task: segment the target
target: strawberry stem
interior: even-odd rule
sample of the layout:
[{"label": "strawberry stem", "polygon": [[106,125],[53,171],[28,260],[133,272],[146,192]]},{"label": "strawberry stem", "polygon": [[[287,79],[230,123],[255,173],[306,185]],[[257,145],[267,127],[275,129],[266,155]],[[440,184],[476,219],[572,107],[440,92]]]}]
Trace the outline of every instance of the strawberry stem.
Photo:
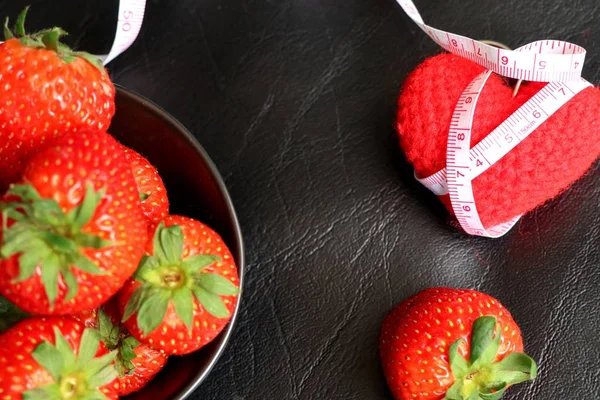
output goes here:
[{"label": "strawberry stem", "polygon": [[[1,204],[3,228],[0,255],[6,259],[18,254],[19,274],[15,281],[19,282],[30,278],[39,272],[50,304],[52,307],[58,295],[58,280],[60,275],[68,290],[64,301],[70,301],[77,293],[77,281],[71,269],[74,267],[89,274],[103,274],[102,270],[80,250],[87,248],[99,250],[112,244],[98,236],[82,232],[83,228],[92,218],[103,196],[103,191],[96,192],[90,185],[81,203],[65,214],[57,203],[52,199],[42,198],[33,186],[26,184],[13,186],[7,193],[8,196],[16,196],[19,200]],[[8,220],[15,221],[9,226]]]},{"label": "strawberry stem", "polygon": [[5,18],[4,31],[5,40],[17,38],[25,46],[33,48],[50,50],[55,52],[60,59],[69,64],[79,58],[83,59],[90,63],[97,68],[103,73],[106,73],[101,60],[97,57],[86,52],[74,51],[64,44],[60,42],[60,37],[68,35],[67,32],[58,27],[44,30],[31,34],[27,34],[25,30],[25,21],[29,7],[27,5],[19,15],[14,26],[14,32],[9,29],[9,18]]},{"label": "strawberry stem", "polygon": [[137,313],[137,322],[144,335],[148,335],[160,324],[170,302],[174,305],[175,312],[181,321],[191,330],[192,326],[194,301],[196,300],[210,313],[219,318],[226,318],[230,315],[221,297],[235,295],[240,290],[228,279],[218,274],[206,271],[207,267],[220,260],[217,256],[204,254],[183,258],[184,239],[182,230],[177,224],[166,228],[162,222],[155,231],[153,245],[153,255],[147,256],[143,258],[134,276],[137,281],[141,283],[129,300],[123,316],[123,321],[128,320],[133,314]]},{"label": "strawberry stem", "polygon": [[506,356],[499,362],[494,363],[499,351],[501,335],[500,327],[493,316],[485,316],[477,319],[473,324],[471,340],[470,357],[468,361],[458,353],[458,349],[464,342],[462,338],[454,342],[449,349],[449,357],[452,373],[456,381],[447,392],[443,400],[496,400],[501,398],[508,386],[529,380],[533,380],[537,375],[537,366],[534,360],[522,353],[513,353]]},{"label": "strawberry stem", "polygon": [[24,392],[23,399],[30,400],[55,399],[106,399],[106,396],[98,389],[114,380],[118,375],[113,363],[117,352],[112,352],[99,357],[95,357],[99,347],[99,339],[96,332],[91,329],[85,329],[82,335],[77,353],[73,349],[58,328],[54,328],[55,344],[45,341],[38,345],[32,354],[36,362],[52,376],[54,383]]}]

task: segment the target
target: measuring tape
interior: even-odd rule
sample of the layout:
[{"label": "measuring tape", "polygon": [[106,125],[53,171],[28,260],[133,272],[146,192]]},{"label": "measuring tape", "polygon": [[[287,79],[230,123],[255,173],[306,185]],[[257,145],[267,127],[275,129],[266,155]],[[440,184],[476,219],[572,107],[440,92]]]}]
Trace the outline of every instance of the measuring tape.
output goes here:
[{"label": "measuring tape", "polygon": [[98,56],[103,60],[103,64],[106,65],[130,47],[137,37],[141,29],[145,11],[146,0],[120,0],[116,33],[111,49],[107,55]]},{"label": "measuring tape", "polygon": [[[576,45],[561,41],[537,41],[514,50],[501,49],[466,37],[439,30],[425,25],[412,0],[396,0],[413,21],[437,43],[446,50],[475,62],[488,69],[473,80],[462,93],[453,113],[449,129],[446,157],[446,168],[426,178],[414,177],[436,195],[449,195],[454,213],[461,226],[468,234],[495,238],[503,235],[511,229],[521,216],[517,216],[505,223],[486,229],[481,222],[477,209],[472,188],[472,181],[487,170],[527,137],[554,113],[578,93],[592,85],[580,77],[586,50]],[[505,77],[549,83],[474,147],[470,148],[472,125],[477,101],[487,80],[494,72]]]},{"label": "measuring tape", "polygon": [[[413,2],[409,0],[396,0],[410,18],[430,37],[439,45],[447,51],[464,57],[500,75],[511,78],[542,82],[575,80],[580,77],[586,54],[585,49],[572,43],[551,40],[534,42],[527,46],[526,52],[508,50],[495,47],[467,37],[443,31],[426,25]],[[553,51],[547,52],[548,47]]]},{"label": "measuring tape", "polygon": [[104,65],[106,65],[129,48],[136,39],[141,29],[142,24],[145,11],[146,0],[120,0],[119,4],[118,19],[115,37],[111,49],[108,54],[95,56],[102,60]]}]

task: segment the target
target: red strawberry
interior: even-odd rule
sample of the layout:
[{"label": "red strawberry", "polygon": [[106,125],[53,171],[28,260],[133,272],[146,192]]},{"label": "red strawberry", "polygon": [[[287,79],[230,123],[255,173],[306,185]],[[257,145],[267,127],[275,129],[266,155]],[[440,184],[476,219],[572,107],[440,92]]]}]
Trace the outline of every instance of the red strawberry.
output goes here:
[{"label": "red strawberry", "polygon": [[142,203],[142,210],[150,222],[158,222],[166,217],[169,212],[169,204],[166,189],[160,176],[157,170],[148,160],[138,153],[133,150],[123,146],[125,152],[130,160]]},{"label": "red strawberry", "polygon": [[124,370],[120,370],[120,377],[117,379],[119,384],[118,395],[123,396],[139,390],[146,386],[166,364],[167,360],[167,356],[161,352],[150,347],[144,344],[140,344],[135,338],[129,336],[122,341],[119,353]]},{"label": "red strawberry", "polygon": [[215,338],[228,323],[237,300],[239,280],[236,267],[231,254],[217,233],[198,221],[180,216],[169,216],[154,228],[154,236],[147,246],[147,252],[133,278],[127,282],[119,294],[119,303],[125,325],[131,334],[143,343],[169,354],[186,354],[197,350]]},{"label": "red strawberry", "polygon": [[523,345],[519,328],[508,311],[495,299],[483,293],[471,290],[444,288],[437,288],[423,291],[400,304],[384,321],[380,338],[380,354],[385,375],[394,397],[399,400],[417,399],[424,400],[456,400],[499,399],[509,385],[536,378],[537,370],[536,362],[522,353]]},{"label": "red strawberry", "polygon": [[111,297],[133,273],[142,256],[147,236],[147,223],[141,211],[140,201],[131,169],[118,143],[106,133],[77,133],[63,138],[54,145],[46,148],[33,157],[24,171],[22,183],[11,188],[8,199],[0,205],[5,220],[9,219],[8,227],[3,229],[0,253],[0,293],[25,311],[37,314],[70,314],[97,307]]},{"label": "red strawberry", "polygon": [[87,326],[97,329],[102,342],[110,351],[117,350],[116,366],[120,376],[113,382],[113,388],[119,395],[123,396],[141,389],[164,367],[168,357],[159,351],[155,350],[144,344],[140,344],[135,338],[129,335],[125,328],[120,326],[120,318],[116,303],[112,299],[99,309],[80,314],[75,318],[81,321]]},{"label": "red strawberry", "polygon": [[11,38],[13,34],[8,30],[6,41],[0,45],[0,72],[1,80],[0,103],[2,107],[0,111],[0,187],[6,188],[7,184],[16,181],[28,158],[45,143],[61,135],[81,131],[98,131],[107,130],[115,110],[114,100],[115,90],[105,69],[97,58],[87,53],[73,51],[58,41],[60,36],[66,34],[58,27],[28,36],[24,32],[25,9],[18,19],[15,28],[15,38]]},{"label": "red strawberry", "polygon": [[0,336],[0,393],[3,399],[25,399],[29,400],[44,399],[118,399],[116,392],[111,389],[111,383],[117,376],[117,370],[112,364],[117,352],[108,353],[93,330],[84,328],[82,324],[70,318],[51,317],[49,318],[31,318],[21,322]]}]

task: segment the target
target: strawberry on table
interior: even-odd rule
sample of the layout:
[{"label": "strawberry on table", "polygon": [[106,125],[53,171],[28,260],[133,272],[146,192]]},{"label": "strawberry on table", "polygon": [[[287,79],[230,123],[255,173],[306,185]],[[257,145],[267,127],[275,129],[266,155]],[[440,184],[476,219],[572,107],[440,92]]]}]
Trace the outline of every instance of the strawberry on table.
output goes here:
[{"label": "strawberry on table", "polygon": [[35,314],[69,314],[96,308],[111,297],[133,273],[142,256],[147,238],[147,222],[142,213],[140,202],[132,172],[120,145],[107,133],[81,133],[68,135],[41,151],[27,164],[21,183],[11,188],[4,202],[0,203],[4,222],[0,247],[0,293],[25,311]]},{"label": "strawberry on table", "polygon": [[142,202],[142,210],[150,222],[158,222],[167,216],[169,212],[169,203],[165,186],[156,168],[145,158],[142,155],[131,149],[123,146],[125,152],[130,160],[134,176]]},{"label": "strawberry on table", "polygon": [[119,294],[119,305],[123,315],[123,321],[129,332],[141,342],[169,354],[186,354],[197,350],[215,338],[229,322],[237,301],[239,282],[237,270],[231,254],[218,234],[205,225],[193,219],[180,216],[169,216],[151,230],[153,237],[148,243],[147,252],[133,278],[127,282]]},{"label": "strawberry on table", "polygon": [[115,365],[119,374],[117,378],[113,383],[113,388],[121,397],[141,389],[166,365],[167,356],[161,352],[141,343],[129,334],[124,327],[120,326],[120,317],[115,300],[111,300],[98,309],[77,315],[76,318],[86,326],[95,328],[99,333],[101,341],[109,351],[117,351]]},{"label": "strawberry on table", "polygon": [[99,340],[97,333],[70,318],[60,317],[47,318],[29,318],[16,325],[0,336],[0,398],[7,400],[45,400],[92,399],[96,400],[109,399],[118,399],[118,395],[111,387],[118,374],[113,362],[116,356],[116,352],[109,353]]},{"label": "strawberry on table", "polygon": [[116,91],[99,59],[87,53],[72,50],[58,41],[66,33],[58,27],[32,34],[26,34],[24,28],[26,8],[17,19],[14,32],[5,27],[6,41],[0,45],[0,74],[1,78],[0,107],[0,188],[6,188],[8,184],[16,181],[28,158],[45,144],[57,137],[69,133],[83,131],[100,131],[107,130],[115,110],[114,99]]},{"label": "strawberry on table", "polygon": [[537,373],[536,361],[523,354],[523,344],[519,328],[508,311],[495,299],[483,293],[471,290],[444,288],[436,288],[423,291],[399,305],[384,321],[380,338],[380,354],[384,372],[389,386],[395,398],[399,400],[417,399],[424,400],[498,400],[510,385],[534,379]]}]

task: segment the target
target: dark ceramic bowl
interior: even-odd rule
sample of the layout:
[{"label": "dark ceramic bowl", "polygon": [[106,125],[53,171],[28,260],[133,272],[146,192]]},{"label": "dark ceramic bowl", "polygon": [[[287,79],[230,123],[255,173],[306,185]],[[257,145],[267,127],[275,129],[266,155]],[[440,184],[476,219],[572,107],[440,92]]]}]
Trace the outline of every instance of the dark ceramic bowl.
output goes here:
[{"label": "dark ceramic bowl", "polygon": [[[159,171],[167,188],[171,205],[171,213],[183,215],[197,219],[208,225],[220,234],[232,253],[239,271],[240,287],[243,287],[244,275],[244,260],[243,239],[234,208],[221,176],[206,152],[186,128],[161,108],[138,94],[117,86],[116,101],[116,112],[109,131],[123,144],[136,150],[146,157]],[[237,318],[240,303],[238,300],[231,322],[215,340],[196,353],[182,357],[171,357],[165,369],[143,390],[128,397],[126,399],[163,400],[168,399],[181,400],[189,396],[200,383],[205,379],[221,355],[230,337]]]}]

